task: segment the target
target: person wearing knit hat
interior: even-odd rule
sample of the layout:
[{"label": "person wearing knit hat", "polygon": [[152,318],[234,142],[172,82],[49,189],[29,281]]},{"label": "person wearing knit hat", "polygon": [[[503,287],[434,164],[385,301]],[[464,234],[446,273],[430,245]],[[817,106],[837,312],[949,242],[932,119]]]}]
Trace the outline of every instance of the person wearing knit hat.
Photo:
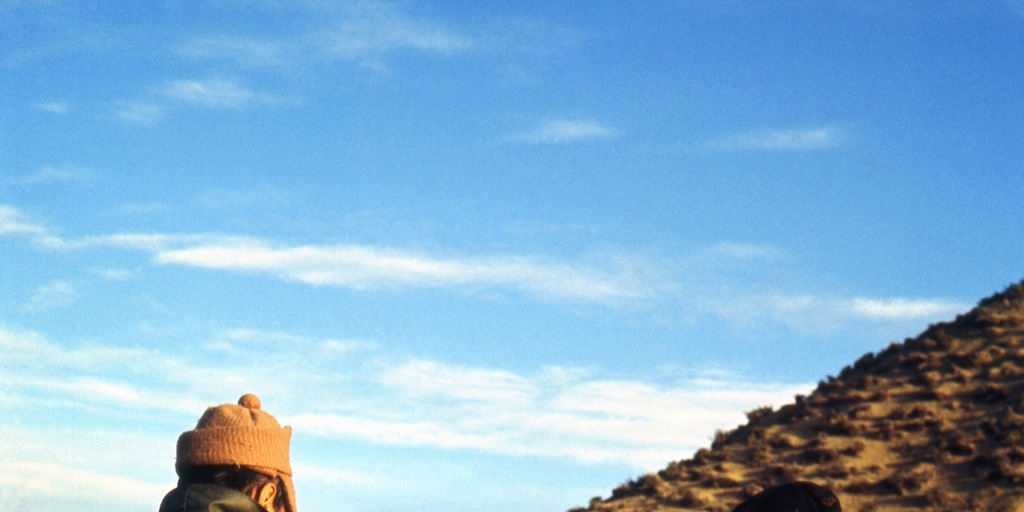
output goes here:
[{"label": "person wearing knit hat", "polygon": [[237,402],[208,408],[199,420],[195,429],[182,433],[178,439],[175,469],[179,477],[178,486],[167,494],[161,503],[159,512],[297,512],[289,453],[291,427],[282,427],[273,416],[261,410],[261,402],[255,394],[245,394]]},{"label": "person wearing knit hat", "polygon": [[837,497],[830,490],[810,482],[792,482],[768,488],[743,502],[733,509],[732,512],[841,512],[841,506]]}]

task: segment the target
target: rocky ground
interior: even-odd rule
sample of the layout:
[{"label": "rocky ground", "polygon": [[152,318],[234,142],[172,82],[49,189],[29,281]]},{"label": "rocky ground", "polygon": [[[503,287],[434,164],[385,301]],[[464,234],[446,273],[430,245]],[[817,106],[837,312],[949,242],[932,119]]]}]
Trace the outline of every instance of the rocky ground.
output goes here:
[{"label": "rocky ground", "polygon": [[748,412],[748,423],[732,431],[719,433],[710,447],[654,473],[647,474],[615,489],[609,499],[596,499],[578,511],[727,511],[764,487],[791,480],[809,480],[834,490],[846,511],[956,510],[961,511],[1024,511],[1024,281],[980,303],[978,307],[950,322],[933,325],[919,336],[862,358],[821,383],[815,391],[777,410],[766,408]]}]

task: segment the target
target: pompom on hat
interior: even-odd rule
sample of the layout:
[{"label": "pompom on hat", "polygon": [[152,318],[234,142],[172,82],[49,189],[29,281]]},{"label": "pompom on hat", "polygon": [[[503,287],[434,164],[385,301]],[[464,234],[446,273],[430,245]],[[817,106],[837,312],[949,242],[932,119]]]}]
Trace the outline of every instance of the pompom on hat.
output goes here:
[{"label": "pompom on hat", "polygon": [[226,404],[208,408],[199,420],[195,429],[181,433],[177,443],[176,470],[180,476],[183,469],[198,466],[227,466],[244,467],[268,476],[281,479],[287,499],[288,512],[296,512],[294,487],[291,479],[292,471],[289,459],[289,447],[292,430],[289,426],[282,427],[274,417],[261,410],[261,401],[255,394],[246,394],[238,399],[238,404]]}]

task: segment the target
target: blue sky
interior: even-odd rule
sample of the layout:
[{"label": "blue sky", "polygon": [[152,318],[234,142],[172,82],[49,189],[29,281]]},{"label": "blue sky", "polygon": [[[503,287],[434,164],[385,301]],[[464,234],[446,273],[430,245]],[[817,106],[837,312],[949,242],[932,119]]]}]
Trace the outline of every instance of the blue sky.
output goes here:
[{"label": "blue sky", "polygon": [[0,0],[0,469],[0,504],[28,511],[83,509],[152,510],[174,483],[174,442],[206,408],[255,391],[267,410],[295,429],[292,451],[302,510],[563,511],[708,444],[716,429],[734,427],[756,406],[785,404],[855,359],[967,310],[980,299],[1024,278],[1024,92],[1024,4],[1018,1],[388,2],[273,1],[95,2]]}]

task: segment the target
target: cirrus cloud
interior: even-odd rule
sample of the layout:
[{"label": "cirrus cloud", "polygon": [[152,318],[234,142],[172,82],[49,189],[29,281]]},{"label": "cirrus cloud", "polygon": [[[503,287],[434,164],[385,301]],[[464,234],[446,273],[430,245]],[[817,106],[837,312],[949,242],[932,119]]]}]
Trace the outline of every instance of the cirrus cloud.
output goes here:
[{"label": "cirrus cloud", "polygon": [[612,128],[592,121],[561,119],[544,122],[530,130],[509,136],[510,141],[536,144],[553,144],[608,139],[617,136],[618,132]]},{"label": "cirrus cloud", "polygon": [[832,125],[802,129],[774,129],[745,132],[728,135],[707,141],[702,145],[703,149],[711,151],[733,152],[748,151],[792,152],[820,151],[834,148],[840,145],[844,139],[843,133],[837,128]]}]

